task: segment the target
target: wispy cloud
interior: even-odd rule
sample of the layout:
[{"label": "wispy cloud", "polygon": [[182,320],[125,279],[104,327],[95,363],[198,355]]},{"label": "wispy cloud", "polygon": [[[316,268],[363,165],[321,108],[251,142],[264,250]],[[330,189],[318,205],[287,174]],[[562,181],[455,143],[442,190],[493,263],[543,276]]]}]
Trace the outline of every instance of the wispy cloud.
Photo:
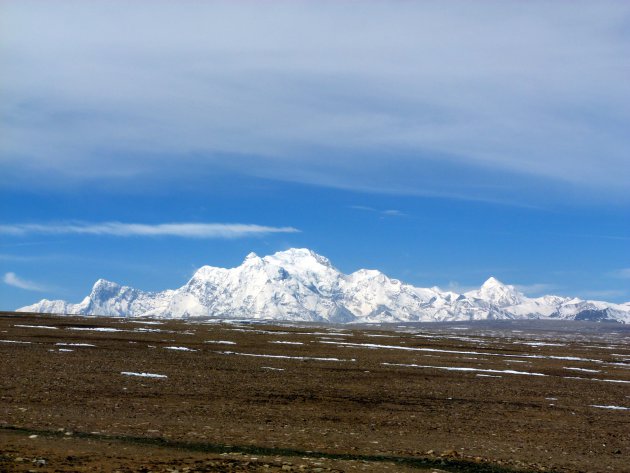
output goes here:
[{"label": "wispy cloud", "polygon": [[6,254],[0,254],[0,261],[24,262],[30,262],[35,261],[39,258],[35,257],[18,255]]},{"label": "wispy cloud", "polygon": [[89,182],[162,177],[187,179],[221,167],[246,174],[335,187],[502,200],[516,196],[536,196],[541,185],[562,195],[561,183],[580,187],[581,196],[594,192],[628,199],[630,85],[626,79],[630,37],[627,33],[628,1],[577,1],[578,7],[569,9],[561,2],[524,2],[511,0],[397,2],[365,1],[358,12],[351,2],[271,2],[238,2],[152,1],[149,17],[146,2],[95,0],[88,2],[23,2],[5,2],[0,37],[3,78],[0,96],[2,184],[23,185],[25,179],[36,179],[39,186],[91,179]]},{"label": "wispy cloud", "polygon": [[32,255],[19,255],[3,253],[0,253],[0,261],[20,262],[34,262],[43,261],[58,260],[64,258],[68,258],[68,256],[59,254]]},{"label": "wispy cloud", "polygon": [[446,286],[439,286],[440,290],[452,292],[459,294],[461,294],[479,289],[479,286],[467,285],[463,285],[456,281],[449,281]]},{"label": "wispy cloud", "polygon": [[393,209],[387,209],[389,210],[385,210],[381,211],[381,214],[388,216],[403,216],[407,215],[403,212],[399,210]]},{"label": "wispy cloud", "polygon": [[0,234],[19,236],[33,234],[42,234],[59,235],[66,234],[89,235],[104,235],[124,237],[141,236],[153,237],[158,236],[170,236],[186,238],[221,238],[225,239],[249,237],[277,233],[296,233],[301,231],[293,227],[278,227],[249,224],[201,223],[173,223],[151,224],[111,222],[97,223],[90,223],[80,222],[78,223],[44,224],[10,224],[0,225]]},{"label": "wispy cloud", "polygon": [[39,292],[45,292],[49,290],[49,288],[45,286],[35,282],[23,279],[19,277],[13,272],[8,272],[4,274],[2,281],[7,285],[25,290]]},{"label": "wispy cloud", "polygon": [[609,275],[616,278],[626,279],[630,279],[630,268],[623,268],[610,272]]},{"label": "wispy cloud", "polygon": [[539,295],[548,294],[555,289],[557,289],[557,285],[546,283],[531,283],[533,284],[515,285],[515,288],[526,295]]},{"label": "wispy cloud", "polygon": [[351,205],[350,208],[358,210],[376,213],[382,216],[404,217],[406,214],[400,210],[394,209],[390,209],[382,210],[367,206],[359,205]]},{"label": "wispy cloud", "polygon": [[594,290],[582,291],[580,294],[581,297],[589,299],[603,299],[601,300],[625,297],[629,294],[627,290],[610,289],[608,290]]}]

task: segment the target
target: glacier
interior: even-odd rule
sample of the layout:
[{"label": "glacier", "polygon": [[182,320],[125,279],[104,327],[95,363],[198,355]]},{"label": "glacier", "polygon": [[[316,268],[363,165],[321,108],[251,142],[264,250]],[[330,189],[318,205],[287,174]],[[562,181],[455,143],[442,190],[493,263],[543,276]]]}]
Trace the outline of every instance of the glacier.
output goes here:
[{"label": "glacier", "polygon": [[310,250],[295,248],[262,257],[250,252],[240,266],[232,268],[205,266],[199,268],[188,282],[179,289],[156,292],[146,292],[99,278],[89,295],[77,304],[59,300],[44,300],[17,310],[22,312],[130,317],[181,318],[212,317],[216,318],[347,323],[427,322],[446,321],[545,319],[630,322],[630,302],[621,304],[550,295],[530,299],[513,287],[491,277],[478,289],[460,294],[435,287],[419,288],[389,277],[380,271],[361,269],[350,274],[344,274],[335,268],[328,259]]}]

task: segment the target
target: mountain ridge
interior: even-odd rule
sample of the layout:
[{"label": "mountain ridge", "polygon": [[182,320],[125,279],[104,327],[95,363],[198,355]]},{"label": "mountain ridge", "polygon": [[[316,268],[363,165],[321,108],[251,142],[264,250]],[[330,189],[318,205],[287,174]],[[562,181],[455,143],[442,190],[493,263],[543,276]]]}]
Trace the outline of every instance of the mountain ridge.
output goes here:
[{"label": "mountain ridge", "polygon": [[491,275],[479,289],[460,294],[435,287],[423,288],[413,286],[373,269],[361,269],[345,275],[335,268],[329,259],[305,248],[294,248],[262,257],[250,252],[238,267],[224,268],[203,265],[182,287],[158,292],[148,292],[102,279],[96,281],[89,295],[76,304],[60,300],[43,300],[17,311],[85,315],[179,318],[206,317],[331,322],[459,321],[497,319],[603,320],[630,323],[630,303],[619,304],[550,295],[529,299],[513,286],[504,284]]}]

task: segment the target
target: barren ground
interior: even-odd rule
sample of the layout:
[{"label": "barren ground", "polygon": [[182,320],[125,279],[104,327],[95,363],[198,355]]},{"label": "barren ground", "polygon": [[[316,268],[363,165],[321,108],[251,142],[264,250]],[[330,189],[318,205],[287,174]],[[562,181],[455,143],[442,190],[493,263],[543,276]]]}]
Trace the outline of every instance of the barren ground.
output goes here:
[{"label": "barren ground", "polygon": [[555,471],[630,472],[630,327],[613,324],[565,324],[489,323],[431,324],[369,327],[167,321],[47,316],[1,313],[0,324],[0,471],[308,471],[439,471],[462,472]]}]

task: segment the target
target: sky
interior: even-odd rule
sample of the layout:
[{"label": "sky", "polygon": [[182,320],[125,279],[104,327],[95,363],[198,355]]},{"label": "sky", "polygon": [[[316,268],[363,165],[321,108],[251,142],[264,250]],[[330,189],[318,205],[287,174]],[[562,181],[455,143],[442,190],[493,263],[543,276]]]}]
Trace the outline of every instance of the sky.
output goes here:
[{"label": "sky", "polygon": [[234,268],[252,251],[264,255],[294,247],[308,247],[325,256],[343,273],[370,267],[417,286],[467,291],[493,276],[533,297],[548,293],[617,302],[630,301],[630,41],[630,3],[622,1],[321,1],[135,1],[0,0],[0,309],[11,310],[44,298],[80,301],[99,277],[151,291],[180,287],[202,264]]}]

